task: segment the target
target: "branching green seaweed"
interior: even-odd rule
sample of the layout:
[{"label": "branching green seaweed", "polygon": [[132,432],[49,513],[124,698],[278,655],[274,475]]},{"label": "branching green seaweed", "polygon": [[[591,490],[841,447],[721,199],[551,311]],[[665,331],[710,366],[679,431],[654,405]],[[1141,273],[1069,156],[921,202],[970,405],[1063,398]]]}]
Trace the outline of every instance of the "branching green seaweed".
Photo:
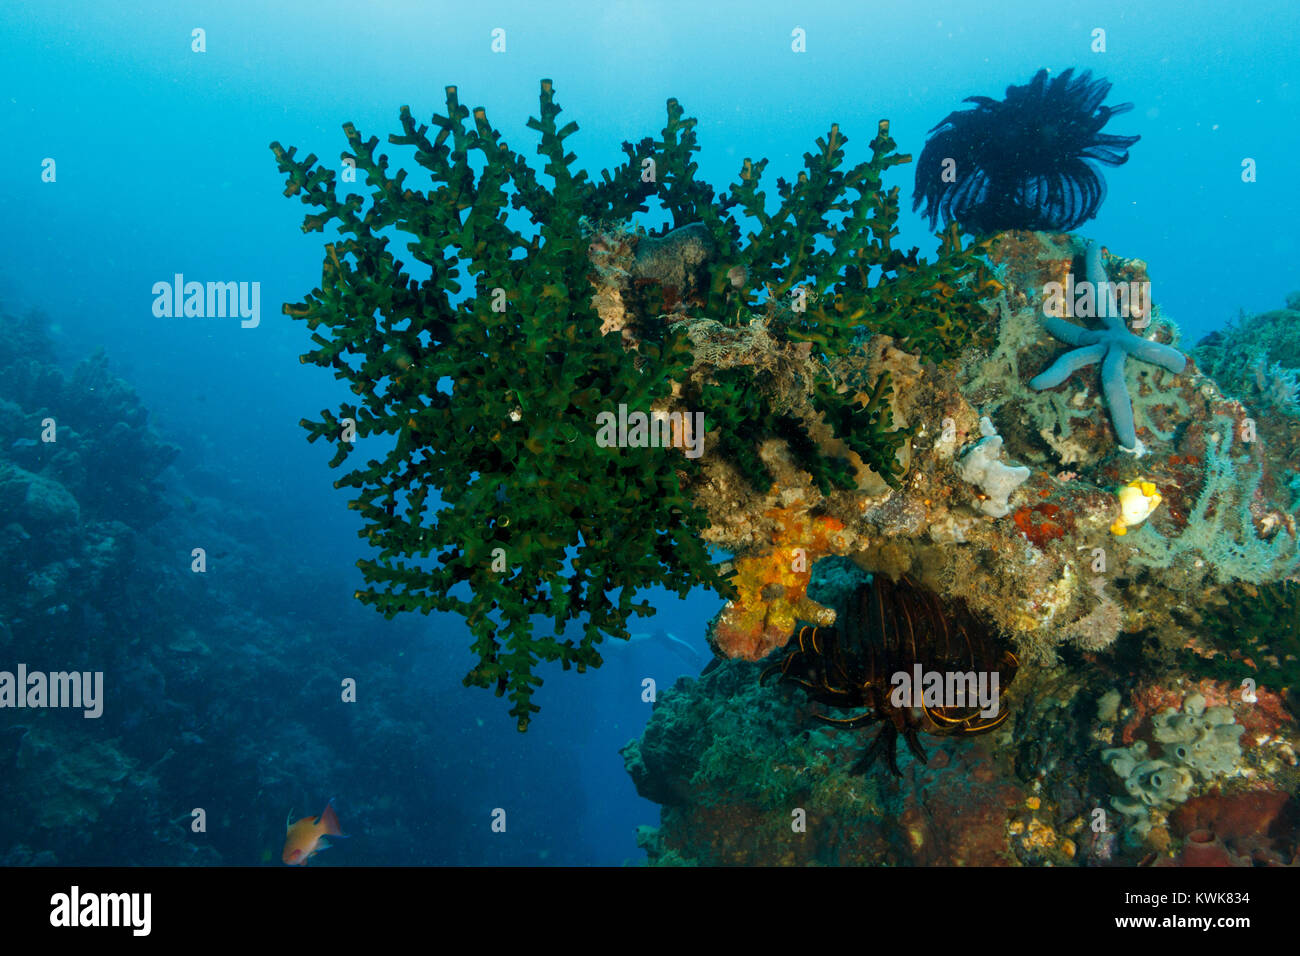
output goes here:
[{"label": "branching green seaweed", "polygon": [[[301,357],[347,381],[359,400],[302,423],[310,438],[334,442],[333,468],[344,464],[367,438],[389,449],[340,477],[378,555],[358,562],[367,586],[356,597],[383,612],[454,610],[470,623],[478,661],[464,682],[508,694],[521,731],[530,721],[539,660],[584,670],[602,662],[597,647],[606,636],[628,638],[627,618],[654,612],[635,592],[656,583],[683,595],[700,584],[732,597],[699,536],[707,520],[683,488],[698,462],[660,448],[600,448],[594,440],[598,414],[621,406],[645,411],[686,379],[693,355],[683,332],[663,331],[628,348],[618,332],[605,332],[593,306],[585,223],[625,221],[656,196],[676,226],[702,222],[717,249],[704,310],[721,321],[758,308],[759,289],[772,300],[801,297],[783,334],[840,355],[864,332],[887,331],[935,359],[953,354],[973,334],[978,295],[974,251],[947,244],[934,267],[891,249],[899,190],[881,193],[881,173],[902,161],[883,122],[870,161],[841,172],[845,139],[834,125],[793,184],[778,180],[779,208],[770,214],[758,182],[766,162],[745,162],[740,181],[722,201],[696,176],[694,124],[671,99],[662,138],[623,146],[628,161],[593,182],[564,147],[578,124],[560,125],[551,81],[543,80],[535,129],[549,187],[476,108],[471,115],[451,86],[432,138],[404,106],[392,145],[413,147],[430,186],[416,189],[349,123],[343,169],[363,176],[371,195],[337,195],[339,174],[274,142],[271,147],[291,195],[318,210],[304,218],[304,233],[334,225],[341,238],[326,244],[321,286],[283,311],[308,323],[316,348]],[[772,434],[785,438],[822,488],[853,486],[850,464],[822,457],[798,420],[777,414],[748,369],[720,374],[704,404],[711,426],[722,422],[727,452],[756,485],[765,485],[756,444]],[[905,436],[891,427],[888,376],[880,377],[863,408],[827,381],[811,383],[811,404],[838,436],[892,484],[900,478],[894,457]],[[534,634],[532,615],[549,617],[559,635],[569,620],[583,621],[580,640]],[[405,248],[428,276],[422,280],[388,248],[393,236],[405,233]],[[737,206],[759,227],[742,244]],[[656,159],[657,176],[641,176],[647,153]]]}]

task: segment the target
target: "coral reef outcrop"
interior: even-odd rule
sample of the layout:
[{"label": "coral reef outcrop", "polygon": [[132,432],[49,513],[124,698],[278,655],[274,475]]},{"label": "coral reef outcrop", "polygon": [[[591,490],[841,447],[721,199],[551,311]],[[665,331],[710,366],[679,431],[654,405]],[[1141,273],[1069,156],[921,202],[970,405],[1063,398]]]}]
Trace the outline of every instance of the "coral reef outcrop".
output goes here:
[{"label": "coral reef outcrop", "polygon": [[[343,476],[377,555],[360,563],[368,584],[357,597],[386,614],[451,609],[471,622],[478,661],[465,680],[509,696],[521,729],[529,722],[539,662],[597,667],[601,640],[627,637],[627,617],[653,611],[633,596],[641,586],[712,587],[728,601],[709,631],[718,654],[755,659],[783,644],[797,621],[832,623],[803,593],[813,561],[834,555],[969,601],[1031,656],[1048,662],[1065,643],[1103,650],[1122,632],[1155,631],[1171,650],[1192,639],[1182,596],[1297,574],[1296,494],[1284,457],[1293,440],[1275,419],[1256,418],[1177,351],[1178,331],[1153,302],[1145,262],[1105,254],[1097,242],[1063,234],[1012,232],[964,249],[955,225],[944,232],[933,264],[891,248],[898,196],[882,179],[903,157],[881,122],[868,161],[845,167],[847,138],[833,126],[794,181],[778,180],[775,210],[759,187],[766,162],[745,161],[739,180],[722,196],[696,178],[696,123],[672,100],[661,136],[623,147],[628,161],[596,181],[573,171],[551,85],[544,81],[536,129],[555,184],[549,191],[478,110],[470,114],[451,87],[434,138],[405,111],[393,144],[412,146],[433,187],[417,191],[349,125],[349,155],[372,189],[370,199],[336,196],[337,173],[273,145],[290,194],[312,206],[304,231],[336,224],[344,238],[327,246],[321,289],[285,311],[308,322],[318,348],[302,357],[350,381],[360,400],[305,424],[312,440],[327,439],[340,466],[372,437],[389,436],[392,450]],[[663,440],[596,444],[596,420],[637,411]],[[412,237],[407,249],[433,276],[411,281],[379,227],[395,222]],[[578,642],[533,633],[534,616],[584,622]],[[629,221],[656,200],[669,222],[649,233]],[[508,206],[527,211],[536,229],[516,231],[500,217]],[[1135,518],[1128,488],[1163,506]],[[1053,337],[1076,347],[1054,361]],[[1099,329],[1069,323],[1096,314]],[[1081,371],[1101,361],[1100,381]],[[719,567],[709,549],[731,554]]]},{"label": "coral reef outcrop", "polygon": [[[984,349],[975,344],[959,363],[933,365],[910,355],[885,336],[872,336],[863,347],[869,372],[891,371],[893,420],[911,431],[906,447],[906,478],[896,489],[865,475],[854,493],[823,494],[807,473],[793,468],[780,477],[777,495],[733,494],[725,462],[707,461],[705,475],[719,478],[690,486],[711,519],[703,533],[710,542],[733,553],[737,563],[770,551],[777,538],[768,516],[774,509],[805,510],[804,528],[823,515],[843,526],[805,553],[846,556],[871,573],[907,574],[950,597],[962,597],[1012,638],[1023,655],[1049,662],[1066,643],[1102,651],[1124,633],[1153,633],[1169,657],[1201,634],[1201,611],[1188,609],[1186,594],[1197,593],[1211,606],[1232,582],[1268,583],[1295,576],[1300,566],[1286,440],[1277,419],[1258,418],[1191,365],[1176,378],[1167,370],[1127,366],[1123,376],[1147,453],[1140,461],[1119,452],[1111,423],[1103,413],[1104,387],[1088,378],[1056,391],[1037,392],[1029,383],[1052,352],[1042,315],[1051,284],[1082,268],[1089,249],[1082,240],[1045,234],[1007,233],[989,248],[998,284],[995,339]],[[990,427],[1000,439],[996,488],[971,488],[977,462],[986,476]],[[1176,342],[1177,332],[1156,305],[1145,334],[1154,342]],[[1111,259],[1117,281],[1146,282],[1145,266],[1137,260]],[[747,658],[760,643],[751,637],[735,644]],[[800,544],[784,535],[780,544],[787,559]],[[1131,500],[1135,487],[1147,504],[1139,517]],[[750,611],[755,623],[769,617]],[[779,646],[776,634],[764,646]]]},{"label": "coral reef outcrop", "polygon": [[[645,840],[653,862],[713,861],[928,862],[926,846],[956,847],[959,834],[938,834],[932,806],[960,804],[984,820],[982,861],[1098,865],[1174,860],[1197,840],[1170,829],[1170,816],[1212,787],[1231,796],[1296,785],[1293,605],[1298,570],[1292,441],[1284,417],[1229,396],[1189,358],[1182,372],[1131,362],[1121,369],[1143,458],[1121,452],[1102,382],[1072,374],[1055,390],[1035,390],[1030,383],[1056,354],[1044,313],[1054,284],[1085,273],[1089,244],[1076,236],[1009,232],[993,239],[987,254],[999,289],[992,299],[994,335],[952,363],[930,363],[875,335],[865,348],[894,371],[894,419],[910,428],[905,479],[898,488],[863,481],[854,495],[820,496],[810,477],[793,472],[779,484],[783,504],[808,511],[801,528],[828,514],[843,526],[808,553],[824,555],[802,596],[819,610],[798,622],[816,625],[842,613],[836,589],[819,584],[861,573],[907,575],[972,607],[1013,640],[1024,664],[1011,691],[1009,722],[984,739],[938,744],[947,767],[980,760],[989,791],[970,797],[971,765],[956,774],[906,761],[898,791],[878,775],[839,775],[842,741],[812,729],[813,704],[791,692],[785,735],[768,746],[747,735],[756,764],[809,769],[733,804],[729,790],[739,776],[693,770],[660,829]],[[639,784],[653,794],[656,775],[675,763],[677,744],[710,751],[711,728],[688,729],[672,717],[683,695],[708,714],[775,706],[733,677],[682,683],[664,696],[641,744],[662,748]],[[741,563],[777,538],[756,519],[776,501],[737,497],[709,534]],[[993,430],[1001,440],[1001,455],[1029,472],[1001,498],[964,480],[963,457]],[[812,781],[830,800],[817,803],[818,839],[792,843],[777,834],[795,806],[810,810]],[[1174,348],[1178,330],[1153,302],[1144,340]],[[727,827],[716,804],[733,807],[767,842],[751,842],[736,829],[710,836],[709,827]],[[1124,283],[1149,281],[1144,262],[1110,256],[1108,276]],[[753,660],[755,643],[715,643],[715,649]],[[923,794],[905,791],[922,774],[931,780]],[[708,488],[699,500],[715,514]],[[728,606],[716,622],[740,616]],[[953,862],[977,858],[954,850]]]}]

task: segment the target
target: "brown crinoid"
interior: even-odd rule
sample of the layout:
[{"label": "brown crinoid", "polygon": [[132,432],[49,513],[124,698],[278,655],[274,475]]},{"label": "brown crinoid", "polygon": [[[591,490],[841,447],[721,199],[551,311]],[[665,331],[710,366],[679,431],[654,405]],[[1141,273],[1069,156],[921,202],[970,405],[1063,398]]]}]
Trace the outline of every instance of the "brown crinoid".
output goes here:
[{"label": "brown crinoid", "polygon": [[803,687],[814,700],[839,709],[868,708],[866,713],[845,717],[815,714],[816,719],[840,728],[857,728],[879,721],[884,725],[854,769],[866,772],[882,751],[893,774],[900,775],[895,752],[900,733],[917,760],[928,761],[918,739],[919,730],[934,735],[971,735],[990,731],[1008,716],[999,694],[1013,681],[1019,662],[1014,654],[1000,644],[995,633],[970,612],[961,600],[947,602],[905,577],[894,583],[887,575],[879,574],[854,592],[841,628],[802,627],[783,650],[781,660],[762,671],[761,681],[775,673]]}]

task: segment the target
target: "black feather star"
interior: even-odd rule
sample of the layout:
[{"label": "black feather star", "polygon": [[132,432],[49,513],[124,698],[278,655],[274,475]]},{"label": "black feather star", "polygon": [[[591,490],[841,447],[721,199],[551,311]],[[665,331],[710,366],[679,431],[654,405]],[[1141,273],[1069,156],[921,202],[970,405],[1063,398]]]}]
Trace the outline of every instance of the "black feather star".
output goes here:
[{"label": "black feather star", "polygon": [[1112,85],[1105,78],[1092,79],[1090,70],[1074,77],[1072,68],[1052,78],[1044,68],[1025,86],[1009,86],[1002,102],[979,96],[966,98],[976,107],[952,112],[931,131],[918,164],[912,209],[922,207],[933,229],[941,215],[945,223],[955,221],[975,235],[1013,229],[1070,231],[1095,216],[1106,193],[1105,181],[1093,164],[1120,165],[1128,160],[1128,149],[1141,138],[1101,133],[1111,116],[1133,109],[1130,102],[1111,107],[1101,105]]}]

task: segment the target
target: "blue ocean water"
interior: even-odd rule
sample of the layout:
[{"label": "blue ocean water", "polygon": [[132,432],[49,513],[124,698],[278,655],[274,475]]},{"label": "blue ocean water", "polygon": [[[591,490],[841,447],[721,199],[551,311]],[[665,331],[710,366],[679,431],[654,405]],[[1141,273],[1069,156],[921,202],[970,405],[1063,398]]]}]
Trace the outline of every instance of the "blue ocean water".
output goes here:
[{"label": "blue ocean water", "polygon": [[[589,171],[617,165],[622,142],[658,132],[669,96],[700,120],[700,177],[720,187],[733,181],[744,157],[768,157],[772,174],[792,175],[815,139],[838,121],[858,162],[883,117],[902,150],[918,154],[929,129],[970,95],[997,96],[1041,69],[1089,68],[1115,84],[1109,101],[1136,104],[1111,127],[1142,136],[1126,165],[1105,172],[1110,193],[1097,218],[1079,230],[1149,264],[1157,301],[1191,343],[1239,314],[1276,308],[1296,285],[1300,92],[1294,64],[1295,9],[1291,3],[1098,2],[1075,8],[1029,2],[894,5],[746,3],[627,2],[477,5],[442,3],[135,3],[129,11],[97,3],[9,1],[0,28],[0,105],[10,145],[0,155],[0,214],[6,226],[0,270],[0,304],[13,313],[35,308],[49,316],[57,355],[69,366],[99,347],[139,395],[160,435],[180,448],[174,476],[186,499],[165,530],[180,557],[202,536],[234,558],[204,582],[244,613],[218,619],[133,608],[140,667],[187,628],[206,648],[194,673],[179,677],[160,659],[147,701],[123,692],[96,732],[110,739],[190,733],[156,747],[161,781],[179,764],[212,789],[184,797],[211,810],[207,841],[227,864],[278,859],[283,814],[315,812],[333,795],[352,839],[323,863],[612,864],[641,859],[634,828],[657,823],[658,808],[636,796],[617,751],[648,719],[640,685],[699,671],[661,637],[608,649],[606,666],[586,676],[546,669],[539,719],[521,736],[499,699],[461,686],[470,640],[461,619],[443,616],[388,622],[352,601],[360,543],[323,447],[307,445],[297,421],[338,403],[340,386],[323,370],[298,364],[309,333],[278,310],[320,283],[321,236],[300,233],[302,206],[286,199],[268,144],[274,140],[336,161],[345,121],[384,141],[404,103],[422,120],[443,109],[443,87],[457,84],[464,104],[483,107],[513,147],[531,157],[538,79],[549,76],[579,133],[566,143]],[[152,285],[175,276],[261,282],[261,322],[154,317]],[[58,846],[58,862],[184,862],[160,851],[152,828],[96,830],[92,821],[80,840]],[[646,634],[663,629],[694,643],[707,660],[702,627],[719,605],[708,592],[682,600],[658,591]],[[904,211],[899,245],[935,248],[918,215]],[[337,705],[337,679],[356,678],[360,699],[352,710]],[[912,166],[887,179],[910,197]],[[491,812],[508,809],[508,832],[492,833]],[[86,654],[114,631],[86,630]],[[806,31],[807,53],[791,52],[793,29]],[[1254,159],[1258,181],[1242,182],[1242,162]],[[193,29],[205,30],[206,52],[190,49]],[[45,159],[57,162],[56,182],[41,181]],[[505,52],[492,52],[493,29],[505,29]],[[1106,52],[1093,52],[1096,28],[1105,30]],[[185,817],[189,804],[148,818]]]}]

